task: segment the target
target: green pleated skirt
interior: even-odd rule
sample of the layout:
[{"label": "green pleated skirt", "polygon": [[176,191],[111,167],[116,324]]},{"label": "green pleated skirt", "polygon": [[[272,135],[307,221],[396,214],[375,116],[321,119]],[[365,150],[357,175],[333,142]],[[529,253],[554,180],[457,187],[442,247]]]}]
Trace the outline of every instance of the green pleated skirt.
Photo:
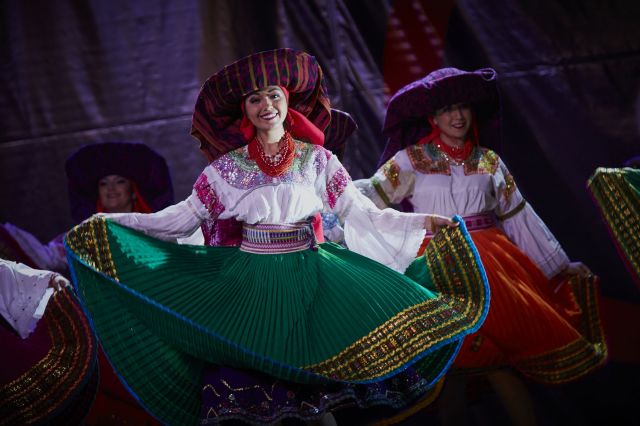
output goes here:
[{"label": "green pleated skirt", "polygon": [[234,247],[212,247],[179,245],[154,239],[100,217],[74,228],[67,236],[68,257],[77,291],[113,367],[145,407],[162,421],[174,424],[193,423],[198,418],[201,369],[207,363],[257,370],[284,380],[312,384],[338,382],[371,384],[392,377],[413,364],[428,381],[435,383],[449,366],[463,337],[479,327],[488,311],[489,296],[485,273],[464,225],[441,232],[430,243],[424,255],[413,262],[409,269],[415,281],[374,261],[328,242],[316,249],[283,254],[251,254]]}]

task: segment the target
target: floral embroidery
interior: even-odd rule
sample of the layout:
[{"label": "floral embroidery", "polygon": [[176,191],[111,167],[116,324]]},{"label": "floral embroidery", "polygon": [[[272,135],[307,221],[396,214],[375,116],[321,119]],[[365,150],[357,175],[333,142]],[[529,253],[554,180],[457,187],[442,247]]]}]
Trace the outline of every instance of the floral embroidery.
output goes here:
[{"label": "floral embroidery", "polygon": [[431,144],[425,144],[423,145],[414,145],[407,148],[407,154],[414,169],[419,172],[425,174],[438,174],[451,175],[450,165],[443,155],[436,147]]},{"label": "floral embroidery", "polygon": [[499,157],[494,151],[484,148],[476,147],[470,156],[464,163],[464,171],[465,175],[478,174],[489,174],[493,175],[497,170],[499,163]]},{"label": "floral embroidery", "polygon": [[508,173],[505,177],[505,184],[503,192],[503,196],[508,204],[512,195],[516,190],[516,186],[515,181],[512,175]]},{"label": "floral embroidery", "polygon": [[391,159],[385,163],[382,168],[383,173],[394,189],[395,189],[399,186],[400,182],[399,176],[400,172],[400,168],[396,162],[392,159]]},{"label": "floral embroidery", "polygon": [[328,163],[329,160],[332,155],[330,151],[326,150],[324,150],[324,155],[321,155],[321,153],[319,153],[315,156],[314,161],[316,176],[320,175],[325,168]]},{"label": "floral embroidery", "polygon": [[220,246],[220,240],[219,236],[216,231],[215,224],[215,220],[208,219],[203,221],[201,225],[201,229],[203,234],[204,240],[205,245],[210,246]]},{"label": "floral embroidery", "polygon": [[321,148],[313,145],[298,141],[294,141],[296,146],[293,163],[288,171],[276,178],[267,175],[260,170],[256,162],[250,157],[246,146],[235,150],[221,157],[212,163],[211,165],[226,182],[235,188],[244,190],[267,184],[277,182],[298,183],[307,185],[311,185],[315,177],[303,172],[311,156],[314,155],[316,171],[321,170],[326,166],[326,156],[321,154]]},{"label": "floral embroidery", "polygon": [[224,206],[220,201],[218,196],[214,189],[210,184],[206,175],[203,172],[198,178],[194,186],[198,197],[203,204],[207,209],[212,218],[216,218],[225,210]]},{"label": "floral embroidery", "polygon": [[341,196],[349,182],[351,182],[351,178],[343,167],[342,167],[336,171],[336,172],[330,180],[327,185],[327,197],[329,206],[332,210],[335,206],[339,197]]}]

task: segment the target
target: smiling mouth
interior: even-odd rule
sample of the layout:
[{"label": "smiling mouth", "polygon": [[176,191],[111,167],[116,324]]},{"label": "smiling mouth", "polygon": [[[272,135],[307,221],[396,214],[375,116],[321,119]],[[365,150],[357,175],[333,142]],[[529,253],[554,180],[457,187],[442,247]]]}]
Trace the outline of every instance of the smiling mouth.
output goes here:
[{"label": "smiling mouth", "polygon": [[278,116],[277,112],[270,112],[263,114],[259,115],[259,118],[263,120],[269,121],[274,119]]}]

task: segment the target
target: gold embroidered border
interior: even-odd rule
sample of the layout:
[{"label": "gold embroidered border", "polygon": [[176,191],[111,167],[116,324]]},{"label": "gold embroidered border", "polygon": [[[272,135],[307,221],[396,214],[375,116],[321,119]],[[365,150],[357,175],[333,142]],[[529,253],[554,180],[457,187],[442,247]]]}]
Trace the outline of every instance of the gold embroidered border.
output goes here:
[{"label": "gold embroidered border", "polygon": [[631,169],[598,168],[594,174],[589,180],[588,185],[599,205],[601,213],[610,231],[624,254],[629,267],[636,275],[635,279],[640,280],[640,202],[637,191],[625,178],[625,173],[640,173],[639,171]]},{"label": "gold embroidered border", "polygon": [[371,379],[382,376],[401,366],[434,344],[456,334],[459,330],[449,322],[455,314],[451,308],[445,304],[441,298],[435,298],[411,307],[399,313],[335,356],[322,362],[304,368],[319,374],[339,380],[355,381]]},{"label": "gold embroidered border", "polygon": [[[419,354],[477,324],[483,315],[486,296],[486,286],[473,253],[461,231],[457,228],[440,231],[432,240],[425,252],[425,257],[436,282],[447,294],[426,301],[406,309],[392,317],[383,324],[336,355],[324,361],[303,368],[319,374],[339,380],[356,381],[368,380],[383,376],[405,364]],[[472,274],[466,271],[473,270]]]},{"label": "gold embroidered border", "polygon": [[0,425],[23,424],[43,421],[55,411],[64,406],[95,367],[95,341],[91,330],[78,305],[73,300],[69,290],[64,290],[53,295],[47,309],[46,316],[40,321],[45,321],[51,342],[51,348],[44,357],[26,372],[16,379],[0,388]]},{"label": "gold embroidered border", "polygon": [[592,276],[586,278],[574,277],[565,285],[571,285],[578,304],[582,309],[580,329],[582,337],[558,349],[528,359],[518,363],[517,367],[526,374],[538,380],[548,383],[558,384],[573,380],[583,376],[604,363],[609,355],[598,309],[597,295],[598,277]]},{"label": "gold embroidered border", "polygon": [[482,307],[487,297],[487,286],[478,284],[483,283],[484,279],[472,250],[461,231],[449,229],[443,229],[435,236],[425,250],[425,258],[428,268],[432,275],[437,292],[441,294],[450,295],[451,299],[449,303],[464,317],[471,317],[470,322],[474,324],[482,317],[484,311]]},{"label": "gold embroidered border", "polygon": [[107,226],[105,218],[98,216],[80,224],[73,228],[66,236],[66,242],[69,247],[77,256],[95,269],[106,274],[114,279],[118,280],[115,266],[108,241]]},{"label": "gold embroidered border", "polygon": [[484,148],[476,147],[469,159],[464,162],[464,171],[465,175],[478,174],[489,174],[493,175],[497,170],[499,163],[499,157],[494,151]]},{"label": "gold embroidered border", "polygon": [[448,162],[437,149],[430,144],[426,144],[424,145],[414,145],[407,148],[407,153],[413,168],[417,171],[424,174],[438,174],[451,175],[450,166]]},{"label": "gold embroidered border", "polygon": [[391,159],[385,163],[382,168],[382,171],[384,175],[390,183],[395,190],[400,184],[400,168],[396,162],[392,159]]},{"label": "gold embroidered border", "polygon": [[503,196],[505,200],[507,203],[510,201],[512,194],[516,191],[517,187],[515,183],[515,181],[512,175],[508,173],[505,177],[505,186],[503,192]]}]

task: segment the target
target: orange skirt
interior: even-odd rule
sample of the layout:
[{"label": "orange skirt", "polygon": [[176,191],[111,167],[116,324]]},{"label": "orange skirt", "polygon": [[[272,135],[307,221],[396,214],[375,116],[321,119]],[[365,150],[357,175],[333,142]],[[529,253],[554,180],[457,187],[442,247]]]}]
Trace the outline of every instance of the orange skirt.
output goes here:
[{"label": "orange skirt", "polygon": [[549,280],[535,264],[497,228],[487,228],[470,232],[486,271],[491,291],[490,309],[486,319],[479,331],[466,337],[453,365],[460,368],[481,370],[502,366],[512,366],[528,377],[547,383],[562,383],[579,378],[605,362],[607,355],[607,350],[598,310],[598,278],[594,276],[583,278],[564,276]]}]

